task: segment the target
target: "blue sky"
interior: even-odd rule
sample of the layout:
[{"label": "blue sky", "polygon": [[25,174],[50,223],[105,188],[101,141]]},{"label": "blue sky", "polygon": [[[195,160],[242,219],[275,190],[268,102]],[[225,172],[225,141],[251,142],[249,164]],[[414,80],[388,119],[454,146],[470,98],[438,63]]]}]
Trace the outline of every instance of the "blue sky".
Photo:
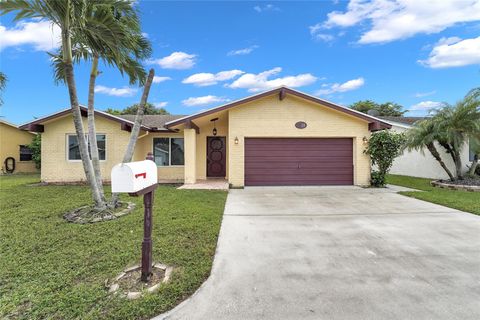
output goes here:
[{"label": "blue sky", "polygon": [[[428,2],[399,0],[379,1],[354,0],[347,1],[295,2],[174,2],[140,1],[137,5],[141,13],[143,30],[151,41],[154,50],[151,59],[144,62],[147,68],[154,68],[158,78],[151,91],[149,101],[159,106],[164,106],[171,114],[189,114],[283,84],[346,106],[361,99],[370,99],[378,102],[393,101],[403,105],[410,115],[422,115],[442,101],[453,102],[463,97],[469,89],[480,86],[480,0]],[[34,21],[12,22],[12,14],[0,17],[0,68],[10,79],[3,95],[4,104],[0,109],[1,118],[19,124],[70,106],[66,86],[54,84],[47,50],[55,50],[55,30],[48,22]],[[128,86],[128,79],[122,77],[116,70],[103,66],[101,76],[97,79],[96,107],[101,110],[111,107],[120,109],[140,101],[141,88]],[[76,66],[76,78],[80,101],[86,104],[89,63]]]}]

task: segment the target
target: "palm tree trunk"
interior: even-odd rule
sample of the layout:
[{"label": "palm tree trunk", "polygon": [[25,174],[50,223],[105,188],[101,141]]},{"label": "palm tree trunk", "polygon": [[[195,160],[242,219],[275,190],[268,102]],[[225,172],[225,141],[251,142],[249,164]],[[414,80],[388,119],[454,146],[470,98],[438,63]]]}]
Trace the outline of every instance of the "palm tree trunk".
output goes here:
[{"label": "palm tree trunk", "polygon": [[445,171],[451,180],[454,180],[455,178],[449,169],[446,165],[441,158],[441,157],[434,144],[435,143],[428,143],[429,144],[426,144],[427,149],[428,149],[434,158],[438,161],[441,166]]},{"label": "palm tree trunk", "polygon": [[90,153],[96,181],[97,186],[104,205],[106,205],[106,199],[105,199],[100,166],[100,164],[96,134],[95,120],[94,107],[94,90],[97,74],[98,76],[98,56],[94,56],[90,76],[88,94],[88,137],[90,145]]},{"label": "palm tree trunk", "polygon": [[[80,154],[87,181],[90,185],[93,199],[97,210],[102,210],[106,207],[103,204],[98,187],[96,182],[92,163],[89,157],[87,141],[85,135],[83,126],[81,113],[78,101],[76,86],[74,76],[71,46],[71,41],[69,31],[69,10],[67,10],[67,16],[64,28],[62,31],[62,46],[64,51],[65,75],[67,85],[69,93],[73,119],[78,141]],[[70,2],[66,5],[69,6]]]},{"label": "palm tree trunk", "polygon": [[[154,75],[154,70],[150,68],[149,74],[146,81],[140,103],[138,107],[137,112],[127,148],[124,155],[122,163],[130,162],[132,160],[136,143],[139,135],[140,130],[143,120],[144,113],[144,109],[146,104],[153,79]],[[116,207],[118,203],[118,194],[113,193],[112,196],[111,206]]]},{"label": "palm tree trunk", "polygon": [[479,162],[479,154],[475,154],[474,157],[473,162],[472,160],[471,166],[469,170],[469,175],[474,175]]},{"label": "palm tree trunk", "polygon": [[453,154],[455,165],[457,179],[462,180],[463,180],[462,163],[460,154],[458,150],[457,149],[453,149]]}]

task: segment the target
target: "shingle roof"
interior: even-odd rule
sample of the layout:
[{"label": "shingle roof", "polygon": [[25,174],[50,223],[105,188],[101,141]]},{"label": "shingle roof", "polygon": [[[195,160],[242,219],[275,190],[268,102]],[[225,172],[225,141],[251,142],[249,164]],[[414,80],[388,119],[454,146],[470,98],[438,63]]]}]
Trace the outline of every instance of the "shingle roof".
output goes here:
[{"label": "shingle roof", "polygon": [[[167,130],[164,126],[167,122],[175,120],[184,117],[184,115],[144,115],[142,125],[152,128],[156,128],[159,130]],[[118,115],[118,117],[129,121],[134,122],[136,115]]]},{"label": "shingle roof", "polygon": [[391,116],[377,116],[377,118],[378,118],[389,121],[401,123],[405,124],[412,125],[416,122],[422,120],[426,118],[424,117],[407,117],[399,116],[401,117]]}]

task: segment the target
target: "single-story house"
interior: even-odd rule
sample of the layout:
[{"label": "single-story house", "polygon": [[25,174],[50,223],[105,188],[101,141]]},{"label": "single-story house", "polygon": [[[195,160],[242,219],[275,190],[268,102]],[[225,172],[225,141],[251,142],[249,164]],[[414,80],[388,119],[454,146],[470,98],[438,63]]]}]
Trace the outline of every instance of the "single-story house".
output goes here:
[{"label": "single-story house", "polygon": [[[422,151],[424,152],[412,150],[412,151],[405,150],[402,155],[395,160],[391,169],[390,173],[394,174],[437,179],[448,179],[448,176],[444,170],[426,148]],[[391,130],[398,132],[405,132],[412,128],[415,122],[425,119],[422,117],[378,117],[380,118],[392,126]],[[451,155],[447,154],[444,148],[437,143],[436,146],[441,157],[453,174],[455,172],[455,166],[453,161]],[[468,170],[467,164],[470,164],[474,155],[468,143],[463,149],[461,155],[462,162],[464,165],[464,173]]]},{"label": "single-story house", "polygon": [[[145,117],[135,150],[134,160],[143,160],[148,152],[153,152],[158,169],[159,180],[175,180],[190,184],[200,180],[214,178],[226,179],[232,187],[267,185],[369,185],[371,164],[368,156],[363,153],[371,132],[391,128],[390,124],[382,120],[289,88],[281,87],[225,104],[218,107],[186,116],[173,116],[149,115]],[[41,179],[45,182],[68,182],[85,180],[78,149],[71,113],[69,109],[24,124],[21,129],[42,132],[42,162]],[[96,123],[103,178],[109,180],[111,168],[122,160],[133,123],[134,116],[115,116],[96,110]],[[86,109],[82,106],[82,113],[86,116]]]},{"label": "single-story house", "polygon": [[30,132],[19,129],[17,126],[4,120],[0,120],[0,155],[1,167],[0,174],[11,173],[33,173],[38,171],[32,158],[32,152],[27,146],[31,144],[35,134]]}]

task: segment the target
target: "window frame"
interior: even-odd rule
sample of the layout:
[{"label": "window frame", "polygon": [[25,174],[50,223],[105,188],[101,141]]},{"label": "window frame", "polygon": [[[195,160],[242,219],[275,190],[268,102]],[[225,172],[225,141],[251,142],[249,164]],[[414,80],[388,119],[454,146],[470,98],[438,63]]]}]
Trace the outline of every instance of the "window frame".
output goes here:
[{"label": "window frame", "polygon": [[[169,155],[168,162],[169,160],[169,165],[159,165],[156,163],[155,163],[157,167],[163,168],[174,167],[184,167],[185,165],[186,164],[180,165],[172,165],[171,163],[172,151],[171,153],[172,145],[171,140],[174,139],[182,139],[184,142],[184,138],[182,137],[164,137],[161,136],[157,137],[153,137],[152,142],[152,152],[155,159],[155,139],[168,139],[168,149]],[[184,164],[185,162],[185,147],[184,149]]]},{"label": "window frame", "polygon": [[[69,159],[69,138],[70,136],[74,136],[77,137],[77,135],[72,133],[68,133],[67,135],[66,133],[65,144],[65,151],[66,161],[69,162],[74,162],[74,163],[83,161],[80,159]],[[107,153],[107,134],[103,133],[96,133],[96,135],[104,135],[105,137],[105,159],[103,160],[99,159],[100,162],[106,162],[108,158]],[[85,134],[86,138],[88,139],[88,134]],[[88,140],[87,141],[87,146],[89,146]]]},{"label": "window frame", "polygon": [[[19,145],[19,162],[32,162],[33,160],[33,151],[27,146],[29,145]],[[30,160],[22,160],[22,146],[23,148],[27,148],[29,149],[31,153],[30,154]]]}]

